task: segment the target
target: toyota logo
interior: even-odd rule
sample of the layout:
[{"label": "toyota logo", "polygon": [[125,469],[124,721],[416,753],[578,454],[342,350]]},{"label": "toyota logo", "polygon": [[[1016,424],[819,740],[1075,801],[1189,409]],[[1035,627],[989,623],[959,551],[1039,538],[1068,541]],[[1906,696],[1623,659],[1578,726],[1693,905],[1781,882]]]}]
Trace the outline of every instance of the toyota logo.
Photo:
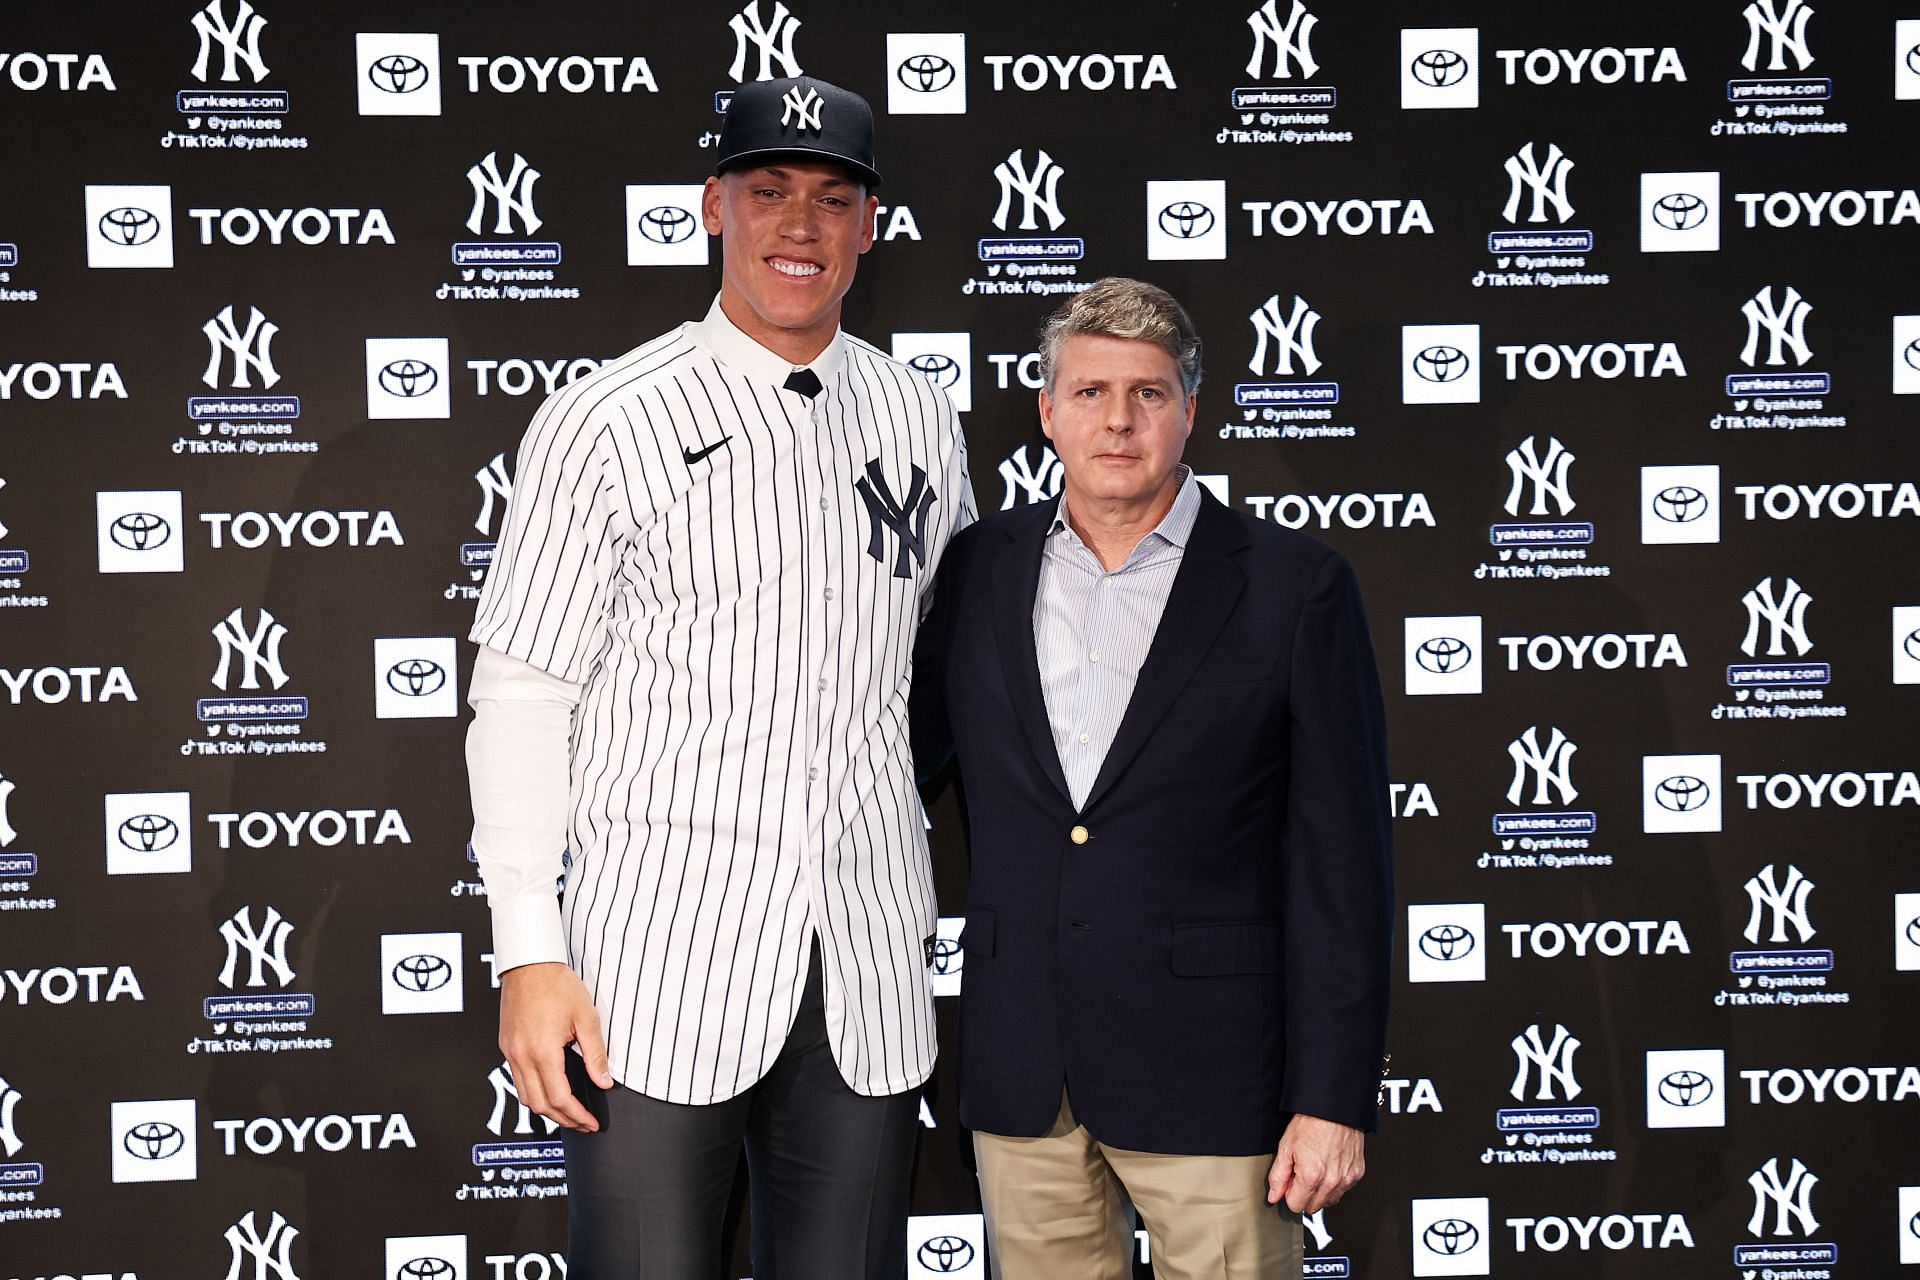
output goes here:
[{"label": "toyota logo", "polygon": [[932,971],[935,975],[944,976],[956,975],[962,973],[964,962],[964,949],[958,940],[941,938],[934,941],[932,953]]},{"label": "toyota logo", "polygon": [[178,839],[179,829],[174,821],[163,815],[148,813],[128,817],[118,826],[118,837],[122,845],[128,849],[149,852],[161,851],[171,847]]},{"label": "toyota logo", "polygon": [[424,993],[444,988],[452,978],[452,966],[444,957],[427,954],[415,954],[403,958],[394,965],[391,974],[396,985],[413,992]]},{"label": "toyota logo", "polygon": [[1920,371],[1920,339],[1915,339],[1907,344],[1903,352],[1903,359],[1910,367]]},{"label": "toyota logo", "polygon": [[159,235],[160,221],[152,212],[136,207],[120,207],[108,211],[101,216],[97,225],[103,238],[117,245],[128,247],[149,243]]},{"label": "toyota logo", "polygon": [[1684,231],[1697,228],[1705,222],[1709,214],[1708,206],[1703,199],[1690,193],[1674,192],[1662,196],[1653,203],[1650,213],[1654,222],[1665,229],[1673,231]]},{"label": "toyota logo", "polygon": [[1472,1224],[1458,1218],[1448,1218],[1431,1223],[1422,1233],[1423,1244],[1431,1252],[1445,1256],[1457,1256],[1473,1249],[1479,1243],[1479,1232]]},{"label": "toyota logo", "polygon": [[1472,952],[1476,944],[1473,933],[1463,926],[1452,924],[1441,924],[1429,928],[1422,933],[1418,941],[1419,950],[1425,955],[1437,961],[1452,961],[1462,959]]},{"label": "toyota logo", "polygon": [[1905,61],[1908,69],[1916,74],[1920,74],[1920,44],[1916,44],[1906,52]]},{"label": "toyota logo", "polygon": [[938,353],[924,353],[913,357],[907,362],[909,366],[931,379],[938,387],[951,387],[959,383],[960,367],[957,361],[948,356]]},{"label": "toyota logo", "polygon": [[380,90],[396,94],[412,93],[424,87],[430,77],[426,64],[416,57],[405,54],[389,54],[375,60],[368,69],[369,80]]},{"label": "toyota logo", "polygon": [[1905,930],[1908,942],[1920,947],[1920,916],[1917,916],[1907,923]]},{"label": "toyota logo", "polygon": [[1692,1107],[1702,1105],[1712,1097],[1714,1089],[1711,1079],[1702,1073],[1691,1069],[1684,1069],[1668,1073],[1658,1082],[1657,1090],[1661,1099],[1670,1105],[1680,1107]]},{"label": "toyota logo", "polygon": [[1216,219],[1213,211],[1205,205],[1195,201],[1178,201],[1163,208],[1158,214],[1157,221],[1162,231],[1178,239],[1193,239],[1208,233],[1214,227]]},{"label": "toyota logo", "polygon": [[1910,632],[1904,637],[1902,646],[1908,657],[1920,661],[1920,628]]},{"label": "toyota logo", "polygon": [[1415,650],[1415,662],[1423,669],[1435,674],[1451,674],[1461,670],[1472,660],[1472,650],[1466,643],[1456,638],[1447,636],[1435,636],[1421,643]]},{"label": "toyota logo", "polygon": [[445,670],[436,662],[422,658],[408,658],[399,661],[390,666],[386,674],[386,684],[396,692],[409,697],[420,697],[432,694],[444,687],[447,677]]},{"label": "toyota logo", "polygon": [[642,236],[649,240],[663,245],[683,242],[693,235],[696,223],[693,214],[685,209],[673,206],[658,206],[644,211],[640,216],[638,226]]},{"label": "toyota logo", "polygon": [[942,1274],[956,1272],[969,1265],[975,1257],[975,1247],[965,1239],[950,1234],[931,1238],[919,1246],[916,1255],[917,1261],[924,1270]]},{"label": "toyota logo", "polygon": [[911,91],[923,93],[937,92],[953,85],[958,72],[949,60],[937,54],[917,54],[903,61],[896,74],[900,83]]},{"label": "toyota logo", "polygon": [[1711,794],[1711,789],[1705,781],[1696,777],[1685,775],[1676,775],[1661,780],[1654,789],[1654,798],[1660,806],[1673,812],[1683,813],[1697,810],[1706,804]]},{"label": "toyota logo", "polygon": [[144,551],[156,549],[170,540],[171,524],[154,513],[130,512],[117,517],[109,525],[109,537],[117,545],[130,551]]},{"label": "toyota logo", "polygon": [[424,1256],[404,1262],[397,1270],[397,1275],[405,1280],[451,1280],[457,1273],[452,1263],[436,1256]]},{"label": "toyota logo", "polygon": [[1460,83],[1468,73],[1468,60],[1456,50],[1440,48],[1426,51],[1416,56],[1409,66],[1415,81],[1432,88],[1444,88]]},{"label": "toyota logo", "polygon": [[377,379],[381,388],[389,394],[403,398],[417,398],[428,394],[437,386],[439,375],[432,365],[420,360],[408,358],[390,362],[381,369]]},{"label": "toyota logo", "polygon": [[1444,383],[1458,380],[1467,372],[1471,362],[1464,352],[1452,346],[1436,345],[1424,349],[1415,354],[1412,362],[1415,373],[1424,380],[1437,383]]},{"label": "toyota logo", "polygon": [[185,1145],[185,1135],[176,1125],[162,1121],[148,1121],[133,1126],[122,1138],[122,1146],[131,1155],[138,1159],[156,1161],[170,1157],[180,1152]]},{"label": "toyota logo", "polygon": [[1656,493],[1652,501],[1653,510],[1658,517],[1672,523],[1686,523],[1699,519],[1706,513],[1709,504],[1706,495],[1696,487],[1675,484]]}]

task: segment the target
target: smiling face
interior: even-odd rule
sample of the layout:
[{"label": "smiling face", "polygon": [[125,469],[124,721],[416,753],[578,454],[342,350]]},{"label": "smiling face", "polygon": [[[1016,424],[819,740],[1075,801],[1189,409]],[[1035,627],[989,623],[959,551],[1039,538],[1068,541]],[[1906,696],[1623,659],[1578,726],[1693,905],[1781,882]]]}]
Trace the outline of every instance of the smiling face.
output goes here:
[{"label": "smiling face", "polygon": [[1171,502],[1175,489],[1172,481],[1193,421],[1196,399],[1185,394],[1174,356],[1149,341],[1080,334],[1063,340],[1055,362],[1053,387],[1038,394],[1042,427],[1062,462],[1069,508],[1084,512],[1121,511],[1139,515]]},{"label": "smiling face", "polygon": [[737,170],[706,180],[702,215],[707,232],[722,237],[723,274],[720,304],[731,321],[744,332],[794,364],[806,364],[826,346],[838,324],[842,299],[853,280],[859,256],[872,247],[877,201],[845,167],[834,163],[783,159],[773,164]]}]

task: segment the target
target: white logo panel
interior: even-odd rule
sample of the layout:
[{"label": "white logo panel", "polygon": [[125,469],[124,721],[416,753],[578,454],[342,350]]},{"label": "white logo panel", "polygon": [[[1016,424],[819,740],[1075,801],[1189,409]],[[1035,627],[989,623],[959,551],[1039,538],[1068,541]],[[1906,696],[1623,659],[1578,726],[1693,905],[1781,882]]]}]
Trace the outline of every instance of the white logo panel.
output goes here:
[{"label": "white logo panel", "polygon": [[385,1239],[385,1265],[382,1275],[385,1280],[468,1280],[468,1247],[465,1235],[390,1237]]},{"label": "white logo panel", "polygon": [[186,873],[192,871],[192,803],[188,792],[110,793],[104,797],[104,837],[107,874],[114,875]]},{"label": "white logo panel", "polygon": [[1403,404],[1479,403],[1481,396],[1480,328],[1479,324],[1447,324],[1439,325],[1407,325],[1402,328],[1402,378]]},{"label": "white logo panel", "polygon": [[456,717],[459,713],[456,643],[453,637],[419,637],[374,639],[375,710],[377,718],[425,718]]},{"label": "white logo panel", "polygon": [[1149,181],[1146,186],[1147,256],[1148,260],[1221,260],[1227,257],[1226,225],[1227,219],[1227,197],[1225,180]]},{"label": "white logo panel", "polygon": [[906,364],[946,391],[958,412],[970,412],[973,407],[972,389],[971,332],[897,332],[892,335],[891,353],[894,359]]},{"label": "white logo panel", "polygon": [[91,185],[85,188],[85,213],[88,268],[172,268],[174,264],[173,230],[174,224],[171,187],[164,185],[143,186]]},{"label": "white logo panel", "polygon": [[1897,685],[1920,684],[1920,605],[1893,606],[1892,613],[1892,682]]},{"label": "white logo panel", "polygon": [[710,240],[702,221],[703,186],[695,184],[644,184],[625,187],[627,259],[628,266],[703,266],[709,263]]},{"label": "white logo panel", "polygon": [[1895,21],[1894,54],[1894,83],[1896,100],[1920,100],[1920,19],[1904,19]]},{"label": "white logo panel", "polygon": [[1401,105],[1403,109],[1470,109],[1479,107],[1479,28],[1460,28],[1403,29],[1400,34]]},{"label": "white logo panel", "polygon": [[1476,982],[1486,980],[1486,941],[1485,906],[1481,902],[1433,905],[1408,905],[1408,950],[1409,982]]},{"label": "white logo panel", "polygon": [[924,34],[888,33],[887,38],[887,109],[890,114],[955,115],[967,112],[966,36],[962,33]]},{"label": "white logo panel", "polygon": [[1726,1121],[1725,1050],[1719,1049],[1648,1051],[1646,1055],[1646,1091],[1647,1125],[1649,1129],[1698,1128],[1724,1128]]},{"label": "white logo panel", "polygon": [[368,418],[374,420],[407,420],[446,419],[450,417],[450,364],[449,343],[446,337],[416,337],[412,338],[369,338],[365,340]]},{"label": "white logo panel", "polygon": [[[1902,1265],[1920,1264],[1920,1186],[1898,1188],[1898,1211],[1897,1228],[1900,1240],[1899,1260]],[[1920,97],[1920,92],[1910,96]]]},{"label": "white logo panel", "polygon": [[1490,1276],[1490,1204],[1487,1197],[1453,1198],[1414,1199],[1411,1203],[1412,1275],[1418,1277]]},{"label": "white logo panel", "polygon": [[381,935],[382,1014],[457,1013],[463,1011],[463,935],[457,932]]},{"label": "white logo panel", "polygon": [[1716,252],[1720,249],[1721,181],[1719,172],[1659,172],[1640,175],[1640,250],[1646,253],[1671,252]]},{"label": "white logo panel", "polygon": [[110,1107],[111,1170],[113,1183],[192,1181],[197,1180],[197,1105],[193,1099],[113,1102]]},{"label": "white logo panel", "polygon": [[359,115],[365,116],[439,116],[442,111],[439,35],[432,33],[356,33],[356,88]]},{"label": "white logo panel", "polygon": [[1722,758],[1716,754],[1697,755],[1651,755],[1643,757],[1643,831],[1648,834],[1721,832],[1722,828]]},{"label": "white logo panel", "polygon": [[1895,967],[1897,971],[1920,971],[1920,893],[1898,893],[1894,897],[1894,943]]},{"label": "white logo panel", "polygon": [[1894,394],[1920,394],[1920,315],[1893,316],[1892,367],[1892,390]]},{"label": "white logo panel", "polygon": [[1480,694],[1483,689],[1483,668],[1482,619],[1478,615],[1406,617],[1404,625],[1406,694],[1413,695]]},{"label": "white logo panel", "polygon": [[1641,541],[1646,545],[1696,544],[1719,543],[1721,535],[1720,467],[1716,464],[1697,465],[1651,466],[1641,467]]},{"label": "white logo panel", "polygon": [[180,491],[120,491],[96,493],[98,563],[100,573],[182,572],[184,568],[184,526]]}]

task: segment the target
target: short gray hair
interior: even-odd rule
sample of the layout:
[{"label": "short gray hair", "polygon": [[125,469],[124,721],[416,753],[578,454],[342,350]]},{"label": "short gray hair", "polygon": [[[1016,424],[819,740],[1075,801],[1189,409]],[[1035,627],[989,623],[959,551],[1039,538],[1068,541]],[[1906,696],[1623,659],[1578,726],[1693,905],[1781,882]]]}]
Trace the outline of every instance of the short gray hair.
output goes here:
[{"label": "short gray hair", "polygon": [[1202,378],[1202,343],[1187,313],[1167,291],[1148,283],[1125,277],[1105,277],[1071,297],[1047,317],[1040,332],[1040,367],[1045,387],[1052,391],[1060,350],[1066,339],[1076,336],[1101,336],[1149,342],[1169,354],[1177,363],[1186,396],[1195,395]]}]

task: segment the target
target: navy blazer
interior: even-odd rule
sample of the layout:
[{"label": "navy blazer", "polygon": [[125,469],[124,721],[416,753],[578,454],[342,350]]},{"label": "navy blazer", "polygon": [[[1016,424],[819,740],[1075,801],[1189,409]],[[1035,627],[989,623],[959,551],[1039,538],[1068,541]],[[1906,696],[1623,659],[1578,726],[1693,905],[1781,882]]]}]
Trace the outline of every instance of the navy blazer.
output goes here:
[{"label": "navy blazer", "polygon": [[1166,1154],[1246,1155],[1271,1152],[1294,1111],[1372,1129],[1385,1040],[1393,909],[1384,715],[1371,642],[1354,576],[1345,558],[1315,539],[1229,510],[1206,492],[1129,706],[1084,807],[1072,804],[1051,733],[1036,658],[1033,617],[1045,533],[1057,511],[1051,502],[987,516],[951,542],[916,650],[914,737],[923,777],[957,752],[971,851],[960,1018],[960,1119],[971,1128],[1008,1136],[1039,1136],[1051,1126],[1068,1083],[1075,1116],[1102,1143]]}]

